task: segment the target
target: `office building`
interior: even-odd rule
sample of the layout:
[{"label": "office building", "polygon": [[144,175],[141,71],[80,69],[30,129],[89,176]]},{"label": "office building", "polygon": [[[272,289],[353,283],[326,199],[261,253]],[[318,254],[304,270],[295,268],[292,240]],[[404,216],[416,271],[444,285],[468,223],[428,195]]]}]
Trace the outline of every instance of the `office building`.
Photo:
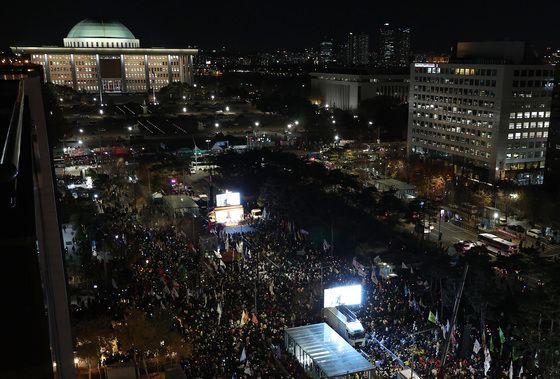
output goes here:
[{"label": "office building", "polygon": [[349,33],[346,46],[345,55],[345,64],[348,66],[364,66],[368,65],[369,61],[369,35],[362,33]]},{"label": "office building", "polygon": [[117,21],[107,21],[95,19],[85,19],[74,26],[64,40],[64,47],[11,47],[13,53],[30,55],[31,63],[43,65],[45,73],[44,80],[55,84],[68,86],[82,92],[133,93],[147,92],[152,89],[156,91],[172,82],[192,83],[192,59],[197,49],[140,48],[140,42],[127,27]]},{"label": "office building", "polygon": [[408,67],[411,55],[410,42],[410,28],[404,27],[393,27],[388,23],[384,23],[379,30],[379,45],[378,66],[383,67]]},{"label": "office building", "polygon": [[323,41],[320,45],[319,60],[319,64],[326,65],[333,63],[334,59],[333,42],[331,41]]},{"label": "office building", "polygon": [[464,174],[472,175],[482,180],[511,180],[519,184],[542,184],[551,110],[551,95],[553,87],[553,66],[535,63],[526,56],[523,42],[478,42],[474,43],[458,43],[456,56],[447,63],[415,63],[411,65],[410,78],[408,145],[408,153],[441,157],[448,159],[455,163],[457,170]]},{"label": "office building", "polygon": [[376,72],[369,70],[348,69],[344,70],[339,69],[335,72],[314,72],[310,73],[311,79],[311,88],[313,101],[322,105],[327,105],[345,110],[356,110],[361,102],[366,99],[381,95],[396,97],[402,102],[408,102],[409,84],[409,74],[406,72]]}]

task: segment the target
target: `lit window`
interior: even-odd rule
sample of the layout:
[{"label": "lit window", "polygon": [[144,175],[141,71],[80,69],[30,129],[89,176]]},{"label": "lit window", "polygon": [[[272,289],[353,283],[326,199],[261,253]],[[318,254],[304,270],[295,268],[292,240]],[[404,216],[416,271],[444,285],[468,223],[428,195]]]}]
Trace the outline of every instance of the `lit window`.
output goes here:
[{"label": "lit window", "polygon": [[518,120],[519,118],[523,118],[523,113],[522,112],[518,112],[517,115]]},{"label": "lit window", "polygon": [[514,134],[513,133],[509,133],[508,135],[508,139],[510,140],[514,138]]},{"label": "lit window", "polygon": [[530,118],[530,112],[524,112],[524,118]]},{"label": "lit window", "polygon": [[549,123],[550,122],[546,121],[544,123],[544,128],[548,128],[549,127]]},{"label": "lit window", "polygon": [[545,113],[545,117],[548,117],[546,118],[550,117],[550,111],[546,111]]},{"label": "lit window", "polygon": [[515,133],[515,139],[520,139],[521,137],[521,133]]}]

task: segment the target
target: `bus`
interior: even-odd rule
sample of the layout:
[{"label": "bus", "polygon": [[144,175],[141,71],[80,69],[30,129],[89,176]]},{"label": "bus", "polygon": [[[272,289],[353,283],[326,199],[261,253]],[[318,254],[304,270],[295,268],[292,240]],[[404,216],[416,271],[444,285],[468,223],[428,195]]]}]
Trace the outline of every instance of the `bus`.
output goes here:
[{"label": "bus", "polygon": [[365,342],[365,331],[360,321],[356,317],[354,313],[344,305],[339,305],[337,306],[324,308],[323,313],[327,323],[331,327],[350,344],[355,347],[362,347]]},{"label": "bus", "polygon": [[489,251],[503,255],[509,256],[518,252],[518,244],[501,238],[493,234],[487,233],[483,233],[478,235],[478,239],[481,244],[486,247]]}]

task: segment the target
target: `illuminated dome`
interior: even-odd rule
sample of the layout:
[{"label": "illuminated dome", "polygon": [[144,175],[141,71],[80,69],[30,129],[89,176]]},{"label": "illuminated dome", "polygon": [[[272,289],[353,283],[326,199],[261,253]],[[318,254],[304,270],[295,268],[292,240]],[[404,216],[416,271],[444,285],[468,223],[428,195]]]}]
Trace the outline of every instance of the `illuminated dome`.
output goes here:
[{"label": "illuminated dome", "polygon": [[139,41],[126,26],[118,21],[113,20],[91,19],[85,19],[76,24],[70,31],[64,41],[64,46],[69,47],[91,47],[116,48],[139,47]]}]

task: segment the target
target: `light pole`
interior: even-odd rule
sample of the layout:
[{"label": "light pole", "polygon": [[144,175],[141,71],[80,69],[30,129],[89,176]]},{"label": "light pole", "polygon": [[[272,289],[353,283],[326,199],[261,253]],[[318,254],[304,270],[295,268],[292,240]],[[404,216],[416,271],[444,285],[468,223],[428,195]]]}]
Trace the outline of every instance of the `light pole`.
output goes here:
[{"label": "light pole", "polygon": [[207,144],[207,151],[210,150],[209,147],[209,143],[212,141],[210,139],[206,139],[205,141]]}]

